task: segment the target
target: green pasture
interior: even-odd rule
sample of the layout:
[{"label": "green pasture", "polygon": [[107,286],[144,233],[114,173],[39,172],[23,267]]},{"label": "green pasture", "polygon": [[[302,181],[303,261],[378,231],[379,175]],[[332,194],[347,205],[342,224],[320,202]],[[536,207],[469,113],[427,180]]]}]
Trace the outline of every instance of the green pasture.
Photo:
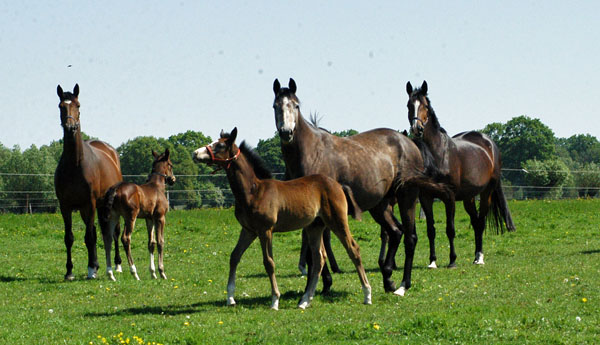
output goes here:
[{"label": "green pasture", "polygon": [[[358,278],[350,261],[336,239],[333,244],[337,259],[344,273],[335,275],[331,295],[317,295],[309,308],[303,311],[296,308],[306,282],[297,269],[301,232],[274,235],[274,250],[277,278],[282,295],[279,312],[270,310],[270,285],[264,270],[258,240],[250,247],[239,265],[235,307],[225,307],[229,255],[237,240],[240,228],[231,209],[217,209],[171,212],[167,215],[165,264],[168,280],[151,280],[148,272],[147,237],[143,222],[139,222],[131,242],[141,281],[134,281],[126,264],[116,283],[106,279],[103,245],[99,234],[98,251],[101,268],[97,280],[85,280],[87,259],[83,226],[77,214],[75,220],[74,270],[76,281],[63,282],[66,256],[63,239],[64,231],[60,214],[13,215],[0,213],[0,344],[243,344],[332,344],[393,344],[563,344],[598,343],[600,336],[600,200],[564,200],[560,201],[520,201],[509,203],[518,231],[501,235],[487,233],[484,237],[485,266],[471,265],[474,254],[473,232],[462,206],[457,207],[457,269],[428,270],[428,245],[424,219],[416,223],[419,236],[413,273],[413,285],[404,298],[384,293],[378,266],[379,228],[366,213],[362,222],[351,221],[350,227],[361,248],[362,257],[373,289],[373,305],[361,305],[363,297]],[[449,263],[442,205],[437,202],[435,209],[437,220],[438,266]],[[393,276],[398,283],[402,273],[398,269]],[[401,264],[405,258],[401,249],[397,259]]]}]

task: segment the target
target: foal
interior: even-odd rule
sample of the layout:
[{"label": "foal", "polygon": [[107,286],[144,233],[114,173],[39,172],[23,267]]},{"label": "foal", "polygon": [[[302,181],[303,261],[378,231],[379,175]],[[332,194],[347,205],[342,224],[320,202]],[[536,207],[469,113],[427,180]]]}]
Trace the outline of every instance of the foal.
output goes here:
[{"label": "foal", "polygon": [[170,153],[167,148],[162,155],[152,151],[154,159],[151,172],[146,183],[142,185],[126,182],[119,183],[111,187],[105,195],[105,218],[102,225],[102,230],[105,246],[107,265],[107,276],[115,282],[110,260],[111,240],[115,228],[119,223],[119,217],[123,217],[125,221],[125,229],[121,239],[126,252],[131,274],[139,281],[139,277],[131,253],[131,235],[135,227],[136,218],[145,218],[148,232],[148,248],[150,255],[150,271],[152,278],[156,279],[154,260],[154,247],[158,246],[158,269],[162,279],[167,279],[164,271],[163,258],[164,236],[165,216],[169,208],[169,203],[165,195],[166,183],[173,185],[176,179],[172,170],[173,165],[170,160]]},{"label": "foal", "polygon": [[305,228],[312,252],[313,265],[305,292],[297,307],[304,309],[310,304],[315,292],[319,275],[325,262],[325,252],[322,242],[322,236],[325,226],[329,227],[341,241],[357,270],[364,294],[364,304],[371,304],[371,289],[362,264],[359,247],[350,233],[347,220],[348,208],[354,216],[357,207],[351,194],[348,195],[349,205],[341,185],[334,180],[322,175],[312,175],[288,181],[272,180],[270,172],[265,169],[262,160],[243,141],[239,148],[235,144],[238,128],[234,128],[231,134],[221,132],[220,139],[213,143],[196,150],[193,155],[194,161],[209,164],[216,164],[225,169],[235,200],[235,215],[242,227],[238,242],[230,257],[230,270],[227,291],[227,305],[235,305],[234,295],[235,287],[236,269],[242,255],[257,236],[260,240],[263,256],[263,263],[270,279],[272,290],[272,309],[278,310],[280,294],[275,277],[272,244],[273,232],[284,232]]}]

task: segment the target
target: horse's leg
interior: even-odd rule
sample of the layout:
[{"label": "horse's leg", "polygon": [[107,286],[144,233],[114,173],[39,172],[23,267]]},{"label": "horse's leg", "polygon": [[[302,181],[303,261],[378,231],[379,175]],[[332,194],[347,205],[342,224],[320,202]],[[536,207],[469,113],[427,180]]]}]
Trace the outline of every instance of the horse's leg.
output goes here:
[{"label": "horse's leg", "polygon": [[[106,222],[102,220],[103,216],[99,214],[100,226],[104,244],[106,260],[106,273],[109,279],[113,281],[116,281],[112,268],[111,259],[111,252],[112,244],[114,236],[114,222],[111,215],[110,219]],[[118,249],[118,242],[116,246]]]},{"label": "horse's leg", "polygon": [[257,235],[243,228],[242,229],[238,241],[235,247],[230,256],[230,268],[228,281],[227,288],[227,305],[232,306],[236,304],[234,299],[236,274],[237,267],[244,253],[253,241],[256,239]]},{"label": "horse's leg", "polygon": [[331,228],[346,250],[356,269],[360,280],[364,295],[364,304],[372,304],[371,293],[371,287],[368,281],[367,277],[361,258],[359,245],[352,237],[347,221],[347,215],[345,213],[337,213],[336,219],[332,219]]},{"label": "horse's leg", "polygon": [[150,262],[149,268],[152,279],[157,279],[154,258],[154,251],[156,244],[156,239],[155,228],[153,220],[150,218],[146,219],[146,223],[148,234],[148,248],[149,252]]},{"label": "horse's leg", "polygon": [[405,292],[411,287],[411,275],[415,248],[418,241],[415,224],[415,215],[416,203],[419,192],[418,188],[411,186],[406,186],[397,194],[397,198],[401,217],[405,233],[404,235],[405,257],[403,276],[401,286],[393,293],[400,296],[404,296]]},{"label": "horse's leg", "polygon": [[429,241],[430,251],[429,262],[428,268],[434,269],[437,268],[436,260],[437,260],[436,254],[435,243],[436,232],[435,227],[435,223],[433,211],[433,197],[422,192],[421,192],[419,196],[419,200],[421,205],[421,208],[425,214],[427,226],[427,234]]},{"label": "horse's leg", "polygon": [[276,279],[275,272],[275,264],[273,259],[272,246],[272,229],[268,229],[263,231],[259,233],[259,238],[261,245],[263,257],[263,264],[268,275],[270,280],[272,291],[272,300],[271,309],[278,310],[280,295]]},{"label": "horse's leg", "polygon": [[478,228],[476,229],[475,236],[476,251],[474,263],[480,265],[484,265],[484,257],[482,245],[483,234],[486,226],[486,218],[490,209],[491,199],[491,191],[489,187],[480,194],[480,204],[478,214]]},{"label": "horse's leg", "polygon": [[342,273],[338,265],[331,247],[331,238],[330,229],[326,227],[323,233],[323,242],[325,250],[326,250],[327,258],[331,267],[331,271],[334,273]]},{"label": "horse's leg", "polygon": [[115,271],[121,273],[122,271],[122,260],[120,255],[119,244],[119,238],[121,234],[119,219],[117,219],[114,229],[113,236],[113,238],[115,246],[115,254],[114,258],[115,262]]},{"label": "horse's leg", "polygon": [[165,272],[163,259],[164,259],[163,253],[164,249],[164,239],[165,219],[165,215],[163,214],[155,221],[155,225],[157,236],[158,261],[158,267],[159,273],[162,279],[167,279]]},{"label": "horse's leg", "polygon": [[474,264],[484,264],[483,258],[482,247],[482,242],[483,224],[481,224],[480,218],[478,215],[474,198],[463,201],[464,208],[470,217],[472,227],[474,231],[475,237],[475,255]]},{"label": "horse's leg", "polygon": [[382,201],[381,203],[369,211],[374,219],[381,227],[385,231],[388,241],[388,249],[384,260],[380,256],[385,252],[384,248],[385,244],[382,237],[382,246],[378,263],[382,273],[384,288],[385,292],[390,292],[395,291],[395,287],[394,282],[390,279],[395,265],[395,256],[403,233],[401,224],[397,221],[393,215],[393,209],[391,204],[387,201]]},{"label": "horse's leg", "polygon": [[298,267],[302,275],[307,275],[307,260],[308,248],[306,234],[304,228],[301,232],[301,247],[299,260]]},{"label": "horse's leg", "polygon": [[450,249],[450,254],[448,268],[456,268],[456,260],[457,256],[455,250],[454,242],[455,236],[455,228],[454,224],[455,210],[455,201],[452,197],[452,199],[447,199],[443,200],[445,205],[446,217],[446,233],[448,238]]},{"label": "horse's leg", "polygon": [[307,237],[311,253],[312,262],[312,266],[309,271],[308,281],[305,292],[298,305],[299,308],[304,309],[310,304],[314,296],[318,282],[318,278],[325,263],[325,256],[326,254],[322,240],[323,236],[324,227],[320,221],[311,224],[306,229]]},{"label": "horse's leg", "polygon": [[[121,239],[127,258],[130,272],[136,280],[140,280],[140,279],[137,273],[137,269],[134,263],[131,251],[131,239],[132,233],[135,228],[135,225],[138,213],[134,211],[134,212],[129,213],[124,216],[124,226],[125,228],[123,233]],[[118,223],[118,217],[117,220]],[[150,237],[150,231],[149,234]],[[152,264],[153,267],[153,261]]]},{"label": "horse's leg", "polygon": [[74,242],[74,235],[72,229],[72,210],[65,207],[61,206],[61,213],[63,220],[65,229],[64,240],[65,245],[67,253],[66,266],[67,271],[64,278],[66,280],[71,281],[75,278],[72,272],[73,267],[72,258],[72,246]]},{"label": "horse's leg", "polygon": [[86,227],[85,239],[85,243],[88,251],[88,274],[87,279],[95,279],[97,276],[97,271],[99,267],[96,248],[97,236],[96,228],[94,224],[95,212],[95,200],[92,200],[90,204],[80,210],[80,214],[83,221]]}]

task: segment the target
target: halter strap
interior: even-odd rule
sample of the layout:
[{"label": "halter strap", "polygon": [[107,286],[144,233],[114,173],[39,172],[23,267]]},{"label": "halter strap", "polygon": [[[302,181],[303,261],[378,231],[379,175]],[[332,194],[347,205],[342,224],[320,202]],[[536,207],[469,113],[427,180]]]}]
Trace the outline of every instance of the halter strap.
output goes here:
[{"label": "halter strap", "polygon": [[226,159],[216,158],[214,154],[210,145],[206,145],[205,147],[209,153],[211,158],[211,164],[212,162],[221,163],[226,163],[219,167],[220,168],[213,171],[213,174],[220,170],[225,169],[229,169],[233,161],[237,160],[237,159],[241,153],[241,151],[238,147],[238,150],[236,154],[232,157]]}]

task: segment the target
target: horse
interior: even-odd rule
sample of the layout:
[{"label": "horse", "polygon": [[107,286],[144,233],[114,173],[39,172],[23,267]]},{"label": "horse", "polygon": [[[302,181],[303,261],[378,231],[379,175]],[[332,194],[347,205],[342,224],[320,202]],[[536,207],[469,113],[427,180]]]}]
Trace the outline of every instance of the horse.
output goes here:
[{"label": "horse", "polygon": [[[264,266],[271,282],[272,296],[271,308],[275,310],[279,308],[280,294],[275,277],[272,244],[273,233],[291,231],[304,227],[311,246],[320,249],[312,251],[312,258],[315,266],[308,278],[309,282],[297,307],[304,309],[310,304],[315,292],[320,272],[325,262],[326,255],[322,242],[322,234],[325,226],[329,227],[341,241],[356,268],[362,287],[365,304],[371,304],[371,289],[361,259],[359,247],[350,232],[347,219],[349,210],[354,216],[358,210],[354,202],[347,202],[345,192],[335,180],[322,175],[313,175],[287,181],[280,181],[273,178],[258,155],[243,141],[239,147],[235,144],[238,128],[234,128],[230,133],[221,132],[220,139],[204,147],[198,149],[192,154],[195,162],[218,165],[225,170],[230,186],[235,198],[235,215],[242,228],[238,241],[230,257],[230,269],[227,290],[227,305],[235,305],[234,293],[237,266],[244,252],[258,236],[261,244]],[[353,200],[351,194],[348,199]]]},{"label": "horse", "polygon": [[[286,175],[291,178],[315,174],[322,174],[330,177],[337,181],[346,189],[351,191],[360,209],[369,211],[373,218],[381,227],[381,245],[378,262],[383,278],[384,290],[402,296],[409,287],[415,246],[417,241],[414,219],[416,200],[420,188],[431,188],[443,194],[448,193],[443,186],[423,177],[423,160],[419,149],[407,136],[392,129],[379,128],[347,137],[338,137],[306,121],[300,111],[300,101],[296,95],[297,87],[295,81],[290,78],[287,88],[282,88],[277,78],[272,85],[275,96],[273,105],[277,130],[281,141],[282,153],[286,168]],[[406,253],[403,280],[400,288],[396,289],[391,277],[395,263],[394,258],[403,234]],[[397,220],[393,213],[393,205],[398,202],[402,224]],[[389,238],[389,250],[385,252]]]},{"label": "horse", "polygon": [[150,273],[153,279],[157,279],[154,258],[154,250],[157,246],[158,258],[158,270],[162,279],[167,279],[164,269],[163,257],[164,239],[165,216],[169,208],[169,202],[165,195],[166,184],[173,185],[176,179],[173,173],[173,166],[171,161],[168,147],[163,154],[159,154],[152,150],[154,158],[151,172],[146,183],[142,185],[128,182],[121,182],[114,185],[105,193],[104,218],[102,224],[102,230],[105,247],[107,266],[106,273],[110,280],[116,281],[113,273],[110,260],[111,242],[115,228],[119,223],[120,216],[124,219],[125,228],[121,240],[127,256],[130,272],[136,280],[140,280],[131,253],[131,237],[137,218],[145,219],[148,233],[148,247],[150,258]]},{"label": "horse", "polygon": [[[421,142],[424,154],[431,157],[433,163],[427,174],[432,175],[450,186],[457,201],[463,201],[464,208],[470,217],[475,236],[475,255],[474,264],[484,265],[484,256],[482,246],[483,233],[487,223],[498,232],[504,233],[504,225],[509,232],[516,229],[502,189],[501,178],[501,154],[496,144],[485,134],[475,131],[465,131],[450,137],[441,126],[428,97],[428,86],[425,80],[420,88],[414,89],[409,81],[406,85],[406,91],[409,97],[408,104],[408,117],[411,133]],[[450,268],[455,267],[456,255],[454,247],[455,230],[454,225],[454,201],[448,200],[424,189],[420,194],[420,201],[426,217],[428,238],[430,243],[430,268],[436,268],[435,239],[435,230],[432,206],[434,197],[440,197],[445,204],[447,221],[446,231],[450,244]],[[479,212],[476,207],[476,196],[480,199]]]},{"label": "horse", "polygon": [[[80,116],[79,87],[77,83],[72,92],[64,92],[60,85],[57,86],[57,93],[60,100],[59,104],[61,124],[63,131],[63,151],[56,169],[54,177],[55,190],[64,224],[65,230],[64,242],[66,247],[67,253],[65,280],[74,280],[71,251],[74,240],[72,228],[72,211],[79,210],[86,229],[85,242],[88,252],[88,279],[96,278],[99,266],[97,258],[96,245],[96,228],[94,223],[96,208],[108,188],[122,180],[119,156],[115,149],[103,141],[95,140],[82,140],[80,125]],[[121,259],[118,251],[115,251],[115,261],[120,270]],[[117,228],[114,239],[116,243],[121,228]]]}]

